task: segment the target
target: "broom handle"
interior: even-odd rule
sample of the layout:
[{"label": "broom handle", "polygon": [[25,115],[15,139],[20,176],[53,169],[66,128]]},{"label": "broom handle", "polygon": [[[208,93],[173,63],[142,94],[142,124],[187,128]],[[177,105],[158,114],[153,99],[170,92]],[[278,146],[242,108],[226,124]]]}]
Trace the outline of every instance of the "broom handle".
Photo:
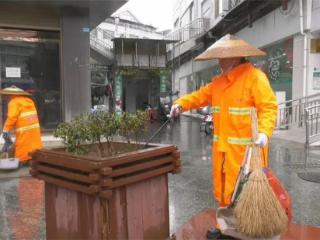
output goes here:
[{"label": "broom handle", "polygon": [[260,154],[260,147],[253,143],[257,140],[258,136],[258,120],[257,113],[255,108],[252,108],[251,111],[251,117],[252,135],[252,142],[253,140],[252,149],[251,168],[253,170],[258,169],[262,169],[262,166]]},{"label": "broom handle", "polygon": [[257,113],[255,108],[251,108],[251,116],[252,132],[252,136],[253,142],[257,140],[258,136],[258,122]]}]

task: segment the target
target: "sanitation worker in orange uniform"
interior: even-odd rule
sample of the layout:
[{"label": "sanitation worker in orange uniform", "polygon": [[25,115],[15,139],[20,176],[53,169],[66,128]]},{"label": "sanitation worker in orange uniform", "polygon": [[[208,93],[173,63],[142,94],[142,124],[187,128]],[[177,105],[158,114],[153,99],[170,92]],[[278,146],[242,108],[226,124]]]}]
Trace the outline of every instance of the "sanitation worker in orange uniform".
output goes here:
[{"label": "sanitation worker in orange uniform", "polygon": [[8,107],[7,118],[4,124],[3,131],[3,137],[5,141],[2,151],[6,152],[10,146],[12,142],[10,135],[10,131],[15,131],[16,138],[15,143],[15,157],[20,160],[20,165],[25,165],[30,158],[29,153],[36,149],[42,148],[41,136],[39,122],[35,105],[33,101],[29,96],[31,95],[19,88],[13,86],[6,88],[0,90],[0,94],[7,96],[9,99]]},{"label": "sanitation worker in orange uniform", "polygon": [[[222,72],[223,73],[213,78],[211,82],[197,91],[179,98],[172,107],[171,112],[171,116],[176,116],[181,112],[202,107],[208,105],[212,105],[214,130],[213,137],[213,151],[212,155],[213,163],[213,179],[214,183],[213,194],[215,198],[219,203],[221,207],[229,205],[239,171],[243,160],[246,147],[252,140],[250,110],[253,106],[257,110],[259,129],[259,134],[255,143],[259,145],[262,149],[263,166],[267,166],[267,146],[268,140],[271,136],[274,128],[277,114],[277,102],[266,75],[245,59],[245,57],[256,56],[265,56],[264,52],[236,37],[228,34],[216,42],[203,53],[198,56],[195,60],[203,60],[218,59]],[[221,233],[218,227],[207,231],[207,239],[230,239]]]}]

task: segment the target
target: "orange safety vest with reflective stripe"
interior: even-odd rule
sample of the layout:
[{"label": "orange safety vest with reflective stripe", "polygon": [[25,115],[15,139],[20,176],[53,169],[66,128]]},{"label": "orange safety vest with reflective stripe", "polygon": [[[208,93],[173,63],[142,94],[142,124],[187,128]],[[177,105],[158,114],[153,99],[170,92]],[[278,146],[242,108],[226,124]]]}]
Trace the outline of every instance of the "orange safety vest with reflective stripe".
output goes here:
[{"label": "orange safety vest with reflective stripe", "polygon": [[9,131],[14,129],[16,134],[15,151],[15,156],[21,161],[25,161],[30,159],[29,153],[36,149],[42,148],[41,137],[39,122],[36,109],[33,101],[29,97],[21,96],[13,96],[10,100],[8,105],[8,109],[7,118],[5,122],[3,131]]},{"label": "orange safety vest with reflective stripe", "polygon": [[[214,187],[213,191],[214,195],[221,205],[225,205],[230,203],[231,197],[244,155],[246,147],[252,140],[250,108],[254,106],[257,110],[259,127],[258,131],[264,133],[270,138],[275,124],[277,113],[277,102],[268,80],[264,73],[257,68],[253,67],[251,63],[244,63],[234,68],[229,72],[213,78],[211,83],[188,95],[179,98],[175,103],[180,105],[184,111],[210,105],[212,105],[213,113],[214,132],[213,139],[213,171]],[[267,147],[262,153],[263,165],[267,165]]]}]

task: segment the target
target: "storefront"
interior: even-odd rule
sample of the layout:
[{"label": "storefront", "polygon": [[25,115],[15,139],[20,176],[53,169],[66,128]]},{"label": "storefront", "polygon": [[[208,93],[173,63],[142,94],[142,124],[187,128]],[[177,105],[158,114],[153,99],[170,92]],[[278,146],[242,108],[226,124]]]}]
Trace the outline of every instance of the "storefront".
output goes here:
[{"label": "storefront", "polygon": [[[54,128],[61,120],[61,99],[59,51],[59,45],[60,37],[59,32],[51,31],[39,31],[23,30],[4,28],[0,28],[0,80],[1,88],[9,87],[14,85],[23,89],[31,93],[37,108],[42,129],[47,129]],[[7,109],[7,102],[2,101],[2,121],[5,120]]]},{"label": "storefront", "polygon": [[[77,115],[90,111],[91,106],[90,53],[90,31],[124,4],[127,0],[78,1],[55,0],[51,1],[0,1],[0,88],[15,85],[30,92],[38,110],[42,130],[53,130],[60,121],[69,121]],[[0,111],[2,126],[7,110],[7,103],[2,102]]]},{"label": "storefront", "polygon": [[274,91],[282,101],[292,99],[292,90],[293,68],[293,39],[289,37],[289,39],[270,45],[267,47],[261,49],[267,53],[266,57],[255,58],[251,59],[255,66],[263,70],[266,74]]},{"label": "storefront", "polygon": [[114,52],[116,60],[115,73],[113,87],[114,85],[115,112],[120,115],[122,111],[130,112],[134,112],[138,110],[144,110],[148,108],[157,109],[161,103],[166,102],[168,96],[170,99],[171,87],[171,72],[166,65],[166,44],[173,42],[169,40],[151,39],[127,38],[114,38]]}]

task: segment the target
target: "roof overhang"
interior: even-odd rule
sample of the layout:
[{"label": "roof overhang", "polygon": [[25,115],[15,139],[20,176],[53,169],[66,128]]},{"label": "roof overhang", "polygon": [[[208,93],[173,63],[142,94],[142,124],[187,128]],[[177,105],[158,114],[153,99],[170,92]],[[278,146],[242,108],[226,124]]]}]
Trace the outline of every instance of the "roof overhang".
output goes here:
[{"label": "roof overhang", "polygon": [[53,11],[68,10],[70,9],[71,11],[75,10],[80,14],[82,10],[85,14],[89,14],[90,25],[91,29],[95,27],[107,18],[119,8],[129,0],[34,0],[30,1],[14,0],[0,0],[0,3],[13,4],[17,7],[19,7],[19,4],[26,6],[28,6],[28,10],[33,8],[36,9],[40,7],[50,7]]},{"label": "roof overhang", "polygon": [[158,43],[158,42],[162,44],[168,44],[177,42],[176,40],[164,39],[154,39],[136,38],[128,38],[120,37],[116,37],[112,39],[112,41],[117,42],[121,42],[123,41],[128,43],[132,42],[131,43],[137,42],[143,44],[151,44]]},{"label": "roof overhang", "polygon": [[220,21],[215,24],[211,29],[197,39],[197,42],[204,42],[206,47],[208,46],[228,33],[233,34],[248,26],[250,27],[257,19],[261,18],[280,6],[287,2],[289,0],[274,0],[270,1],[264,0],[244,0],[236,6],[222,17]]},{"label": "roof overhang", "polygon": [[129,38],[117,37],[112,39],[114,43],[114,48],[115,54],[134,51],[139,51],[141,54],[141,52],[148,53],[158,52],[159,55],[165,55],[166,53],[166,45],[174,42],[176,41],[164,39],[149,39],[133,38]]}]

